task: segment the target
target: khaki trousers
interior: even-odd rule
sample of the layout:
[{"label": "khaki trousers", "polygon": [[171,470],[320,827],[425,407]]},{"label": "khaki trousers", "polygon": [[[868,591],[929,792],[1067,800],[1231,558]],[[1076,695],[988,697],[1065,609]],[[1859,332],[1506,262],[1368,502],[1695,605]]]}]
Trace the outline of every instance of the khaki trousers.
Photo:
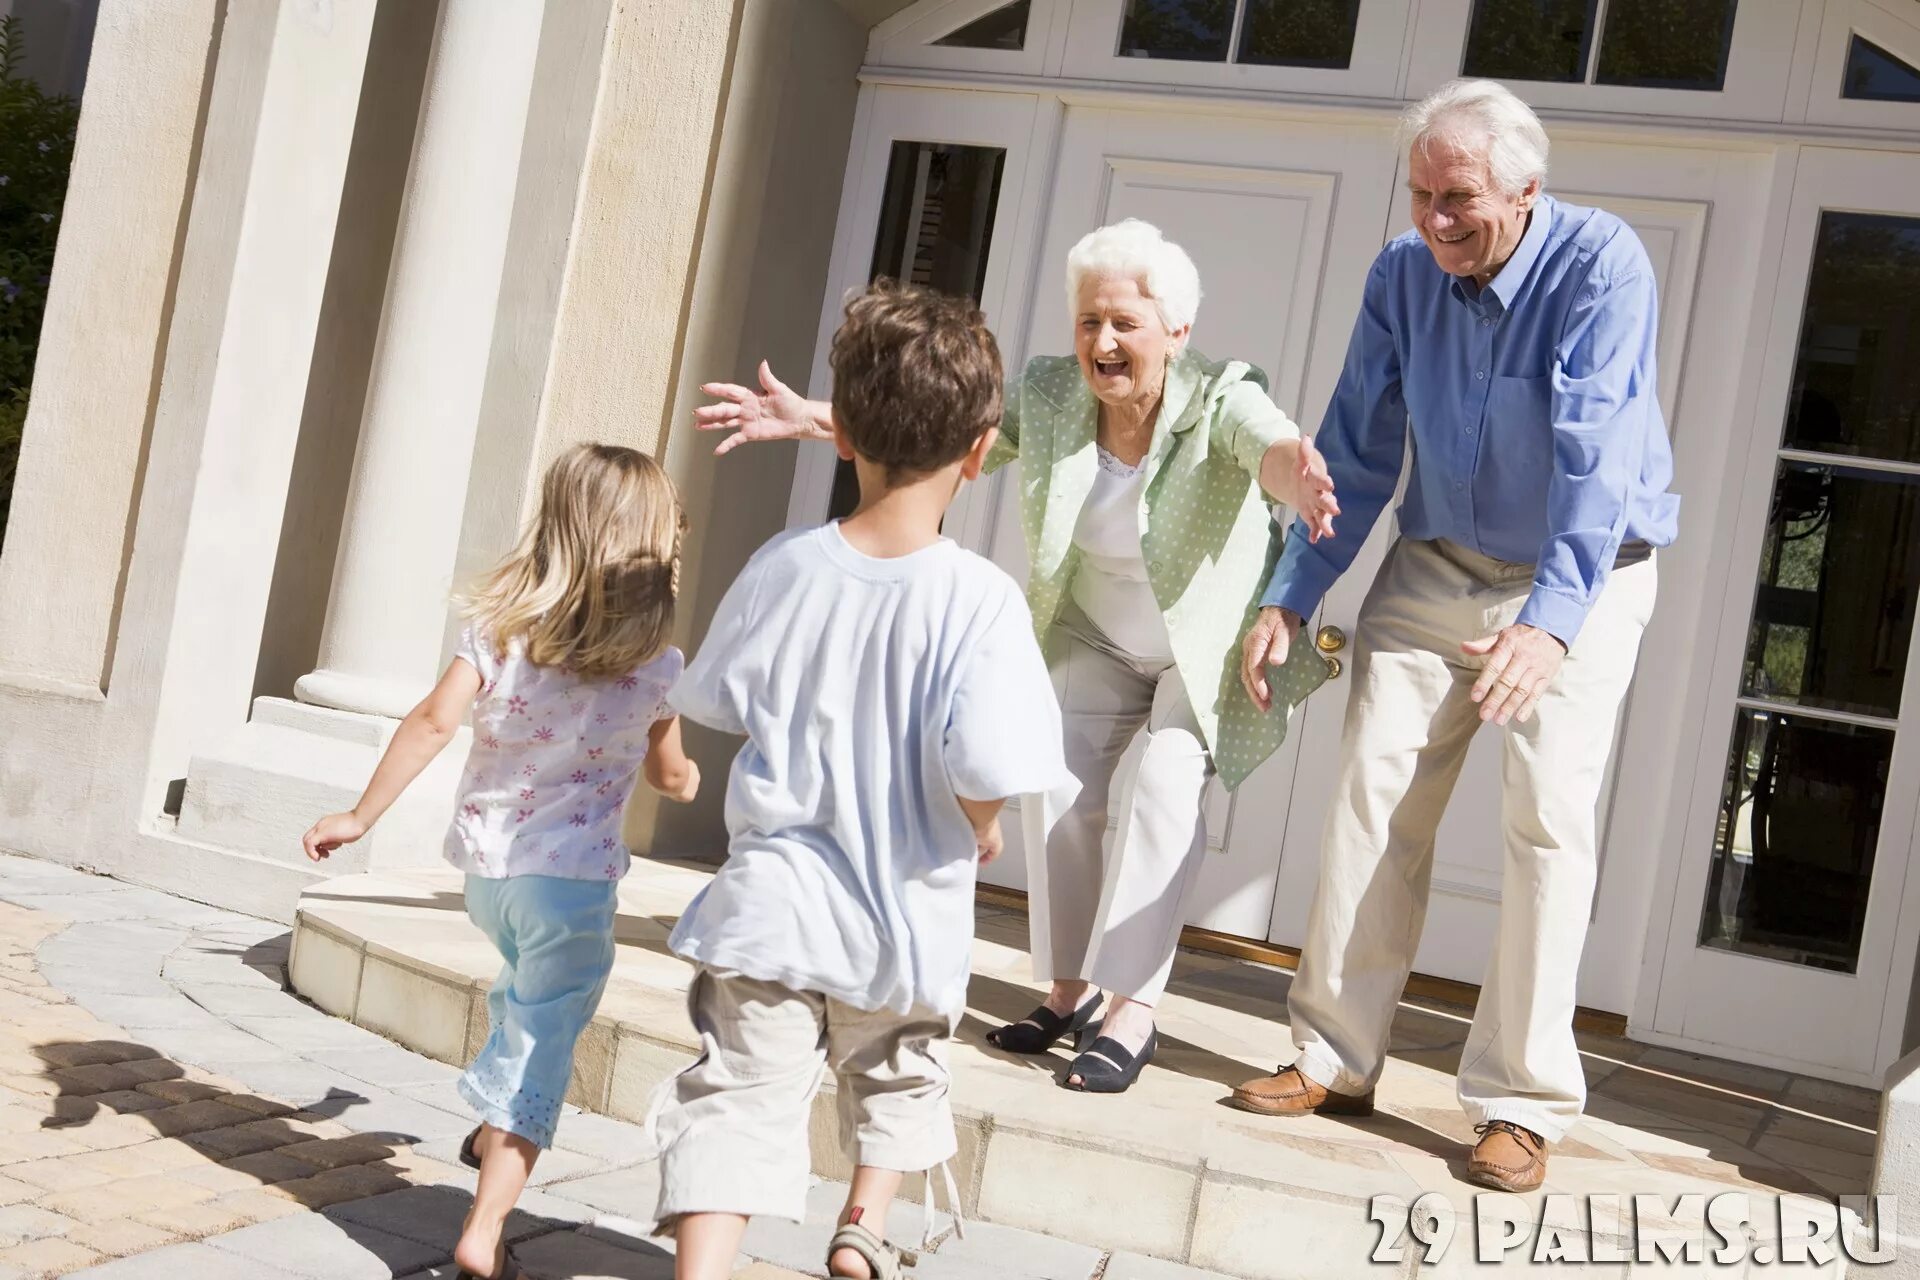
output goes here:
[{"label": "khaki trousers", "polygon": [[[1512,624],[1530,592],[1534,566],[1493,560],[1452,543],[1402,540],[1393,545],[1360,612],[1339,777],[1324,836],[1322,869],[1289,1008],[1300,1071],[1322,1086],[1353,1094],[1371,1089],[1381,1073],[1392,1020],[1418,945],[1426,912],[1436,830],[1480,721],[1469,695],[1482,661],[1463,654],[1460,645]],[[1457,1087],[1461,1104],[1474,1123],[1505,1119],[1557,1141],[1581,1114],[1587,1092],[1572,1028],[1576,981],[1595,886],[1596,809],[1622,703],[1656,594],[1656,565],[1649,554],[1616,567],[1556,678],[1528,723],[1502,728],[1503,879],[1497,938],[1462,1058]]]}]

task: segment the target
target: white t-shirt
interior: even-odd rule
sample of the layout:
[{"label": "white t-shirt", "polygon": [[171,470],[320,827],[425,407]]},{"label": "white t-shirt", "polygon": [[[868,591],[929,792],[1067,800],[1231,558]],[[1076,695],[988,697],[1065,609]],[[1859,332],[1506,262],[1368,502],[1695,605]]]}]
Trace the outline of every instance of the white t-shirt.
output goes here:
[{"label": "white t-shirt", "polygon": [[1057,703],[1020,588],[998,566],[945,540],[903,558],[875,559],[860,553],[831,524],[780,536],[759,551],[724,597],[704,643],[669,699],[690,720],[748,737],[733,764],[726,798],[729,860],[683,915],[670,941],[675,952],[695,962],[827,996],[867,1010],[927,1007],[954,1016],[964,1007],[973,924],[977,842],[956,797],[988,801],[1068,784]]},{"label": "white t-shirt", "polygon": [[655,721],[672,714],[664,699],[685,666],[682,653],[672,646],[624,677],[586,680],[565,670],[532,664],[517,638],[501,656],[475,627],[467,628],[455,653],[474,667],[484,683],[472,711],[473,740],[445,845],[446,860],[469,874],[492,878],[534,874],[575,879],[619,879],[627,871],[630,857],[621,839],[622,812],[649,747],[648,733]]},{"label": "white t-shirt", "polygon": [[1073,539],[1080,554],[1070,591],[1073,602],[1119,648],[1139,659],[1171,661],[1171,643],[1162,609],[1151,587],[1143,555],[1140,528],[1146,473],[1146,460],[1130,466],[1097,445],[1098,463],[1093,486],[1077,518]]}]

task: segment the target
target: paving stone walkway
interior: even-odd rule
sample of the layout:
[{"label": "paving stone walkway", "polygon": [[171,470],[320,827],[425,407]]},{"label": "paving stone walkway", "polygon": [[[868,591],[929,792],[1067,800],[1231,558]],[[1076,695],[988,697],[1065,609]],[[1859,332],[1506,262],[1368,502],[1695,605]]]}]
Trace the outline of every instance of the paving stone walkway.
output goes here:
[{"label": "paving stone walkway", "polygon": [[[472,1115],[453,1089],[457,1072],[311,1007],[285,990],[286,928],[27,858],[0,855],[0,1280],[70,1275],[109,1280],[451,1280],[450,1251],[475,1177],[455,1160]],[[509,1232],[524,1265],[537,1280],[664,1280],[672,1274],[671,1243],[647,1237],[656,1173],[639,1127],[569,1109]],[[912,1271],[925,1280],[1224,1280],[1198,1270],[980,1223],[960,1239],[945,1231]],[[813,1190],[807,1223],[755,1222],[737,1273],[743,1280],[820,1275],[825,1242],[845,1187],[823,1182]],[[919,1208],[897,1208],[893,1235],[918,1238]]]}]

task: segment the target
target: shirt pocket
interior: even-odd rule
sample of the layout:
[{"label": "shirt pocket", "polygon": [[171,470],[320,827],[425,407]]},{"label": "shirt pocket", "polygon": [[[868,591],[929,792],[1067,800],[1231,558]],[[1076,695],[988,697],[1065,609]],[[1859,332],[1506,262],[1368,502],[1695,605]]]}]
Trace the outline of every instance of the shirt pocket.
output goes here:
[{"label": "shirt pocket", "polygon": [[1495,377],[1490,387],[1479,470],[1479,497],[1498,499],[1514,523],[1526,525],[1544,521],[1553,460],[1552,377],[1545,375],[1537,377]]}]

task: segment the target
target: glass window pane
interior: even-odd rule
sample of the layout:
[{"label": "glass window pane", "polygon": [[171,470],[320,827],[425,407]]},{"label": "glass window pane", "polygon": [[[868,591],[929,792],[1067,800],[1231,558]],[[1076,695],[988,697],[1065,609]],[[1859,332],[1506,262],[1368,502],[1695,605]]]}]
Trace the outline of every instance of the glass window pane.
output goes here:
[{"label": "glass window pane", "polygon": [[1744,669],[1743,693],[1749,697],[1890,718],[1898,714],[1920,583],[1920,478],[1787,461],[1780,466],[1774,491]]},{"label": "glass window pane", "polygon": [[938,46],[1013,51],[1023,50],[1030,9],[1030,0],[1018,0],[1011,4],[998,8],[934,42]]},{"label": "glass window pane", "polygon": [[[1002,148],[899,140],[892,144],[870,275],[908,281],[979,301],[983,289],[1006,153]],[[857,480],[852,465],[843,461],[836,470],[829,510],[830,519],[849,515],[858,504]]]},{"label": "glass window pane", "polygon": [[1341,69],[1350,67],[1360,0],[1247,0],[1236,58],[1239,63]]},{"label": "glass window pane", "polygon": [[1735,0],[1609,0],[1596,80],[1603,84],[1711,91],[1723,89],[1733,27]]},{"label": "glass window pane", "polygon": [[1855,34],[1851,39],[1843,85],[1842,97],[1850,99],[1905,102],[1920,102],[1920,70]]},{"label": "glass window pane", "polygon": [[1125,56],[1197,61],[1226,61],[1235,6],[1234,0],[1127,0],[1118,53]]},{"label": "glass window pane", "polygon": [[1596,0],[1475,0],[1462,69],[1463,75],[1510,80],[1569,82],[1584,82]]},{"label": "glass window pane", "polygon": [[1700,945],[1849,973],[1857,967],[1894,736],[1889,730],[1815,721],[1776,713],[1744,710],[1738,713],[1699,936]]},{"label": "glass window pane", "polygon": [[1920,310],[1913,302],[1920,294],[1920,219],[1828,211],[1822,215],[1813,257],[1785,436],[1788,448],[1920,463]]}]

